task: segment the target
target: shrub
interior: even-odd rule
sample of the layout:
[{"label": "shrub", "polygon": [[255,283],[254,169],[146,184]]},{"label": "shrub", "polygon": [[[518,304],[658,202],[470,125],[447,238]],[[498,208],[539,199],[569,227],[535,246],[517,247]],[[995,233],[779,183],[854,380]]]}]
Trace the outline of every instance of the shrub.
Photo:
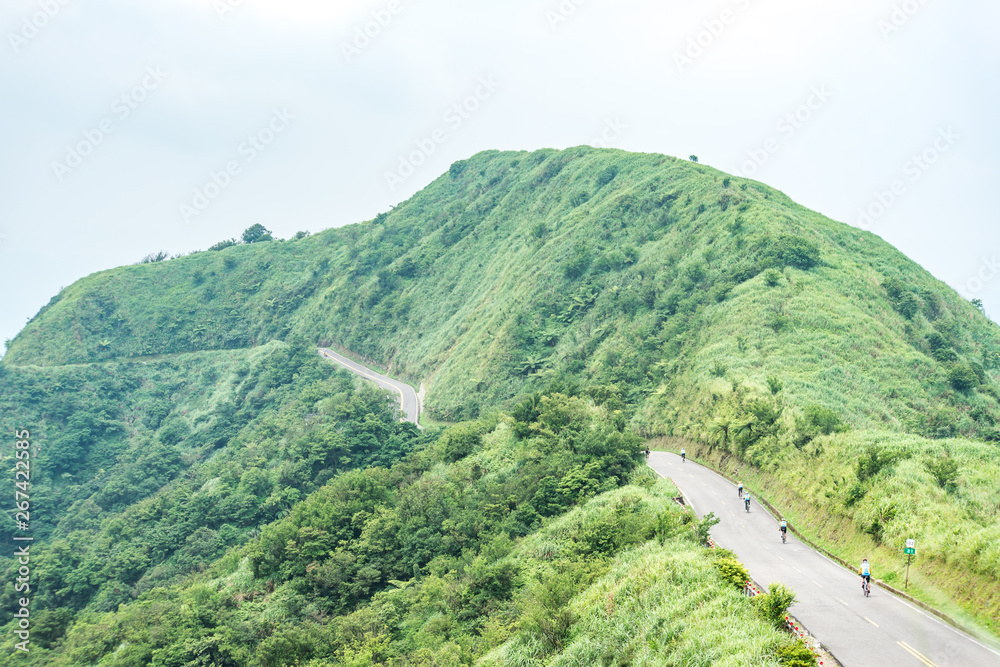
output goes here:
[{"label": "shrub", "polygon": [[576,578],[572,572],[568,571],[546,575],[530,589],[524,607],[526,611],[519,621],[519,627],[543,639],[550,647],[558,649],[562,647],[576,619],[574,612],[567,605],[579,589]]},{"label": "shrub", "polygon": [[930,460],[925,464],[929,472],[933,475],[939,486],[949,492],[956,491],[959,468],[958,464],[954,459],[948,458],[942,458],[938,459]]},{"label": "shrub", "polygon": [[618,175],[618,168],[615,166],[609,166],[597,175],[597,187],[602,187],[612,181]]},{"label": "shrub", "polygon": [[787,327],[789,323],[789,319],[786,315],[779,313],[775,313],[768,319],[767,326],[772,329],[775,333],[779,333]]},{"label": "shrub", "polygon": [[957,362],[950,365],[947,370],[948,378],[949,382],[957,391],[966,392],[972,389],[979,384],[979,379],[973,369],[963,363]]},{"label": "shrub", "polygon": [[774,269],[768,269],[764,274],[764,280],[765,284],[769,287],[776,287],[780,282],[781,276],[780,272]]},{"label": "shrub", "polygon": [[238,245],[238,241],[234,238],[230,238],[219,242],[208,248],[209,251],[218,251],[230,247]]},{"label": "shrub", "polygon": [[753,603],[760,615],[775,627],[779,628],[783,626],[788,609],[796,600],[794,592],[780,583],[772,583],[767,594],[759,595],[753,599]]},{"label": "shrub", "polygon": [[242,237],[243,242],[247,244],[274,240],[269,229],[268,231],[262,224],[258,223],[248,228],[243,232]]},{"label": "shrub", "polygon": [[793,643],[780,646],[776,653],[780,664],[786,667],[815,667],[816,661],[814,654],[812,653],[801,639],[796,639]]},{"label": "shrub", "polygon": [[847,490],[844,502],[847,507],[851,507],[864,498],[867,493],[867,489],[865,485],[859,481],[855,481]]},{"label": "shrub", "polygon": [[142,258],[141,263],[154,263],[164,261],[169,259],[169,254],[164,251],[157,251],[159,252],[149,254]]},{"label": "shrub", "polygon": [[709,512],[694,527],[696,533],[701,544],[708,544],[710,528],[722,521],[712,513],[714,512]]},{"label": "shrub", "polygon": [[939,332],[935,331],[927,336],[927,343],[933,353],[941,349],[946,349],[950,347],[944,337]]},{"label": "shrub", "polygon": [[862,530],[871,536],[877,544],[882,544],[885,529],[895,518],[898,512],[898,507],[894,501],[884,498],[877,501],[866,514],[862,521]]},{"label": "shrub", "polygon": [[570,257],[563,265],[563,271],[566,278],[571,279],[576,279],[583,275],[589,267],[591,262],[591,255],[587,248],[581,244],[576,244]]},{"label": "shrub", "polygon": [[453,178],[457,178],[463,173],[467,166],[467,162],[463,160],[457,161],[451,164],[449,168],[449,175]]},{"label": "shrub", "polygon": [[943,363],[953,363],[958,361],[958,355],[954,350],[948,347],[943,347],[932,350],[931,356],[937,361]]},{"label": "shrub", "polygon": [[719,574],[722,579],[736,588],[742,590],[749,580],[749,574],[745,567],[736,559],[732,557],[723,557],[714,559],[712,565]]},{"label": "shrub", "polygon": [[805,418],[808,424],[816,429],[820,434],[827,435],[837,432],[838,433],[848,431],[847,425],[842,422],[838,414],[832,410],[815,404],[805,407]]},{"label": "shrub", "polygon": [[855,466],[855,471],[858,481],[863,483],[875,477],[879,474],[886,468],[901,458],[902,454],[885,450],[877,446],[869,446],[859,458]]},{"label": "shrub", "polygon": [[803,270],[808,270],[820,263],[820,251],[818,246],[803,238],[792,235],[783,235],[764,249],[763,258],[774,266],[780,267],[789,266]]},{"label": "shrub", "polygon": [[448,462],[457,461],[471,454],[481,446],[481,432],[477,423],[468,423],[450,427],[441,437],[440,442],[443,452],[443,459]]},{"label": "shrub", "polygon": [[894,278],[886,278],[883,282],[883,286],[892,304],[893,308],[907,319],[912,319],[920,309],[921,304],[917,296],[911,291],[901,282]]}]

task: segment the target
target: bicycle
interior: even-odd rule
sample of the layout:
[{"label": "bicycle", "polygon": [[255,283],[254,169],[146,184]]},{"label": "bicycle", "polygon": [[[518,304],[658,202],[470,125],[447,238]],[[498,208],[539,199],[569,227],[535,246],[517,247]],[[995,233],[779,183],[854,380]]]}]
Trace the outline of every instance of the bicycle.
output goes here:
[{"label": "bicycle", "polygon": [[862,576],[862,585],[864,596],[867,598],[870,594],[870,585],[868,579]]},{"label": "bicycle", "polygon": [[748,498],[746,498],[745,503],[745,509],[748,514],[750,510],[750,499]]},{"label": "bicycle", "polygon": [[781,539],[783,544],[786,543],[786,532],[784,531],[780,531],[779,529],[779,531],[781,535]]}]

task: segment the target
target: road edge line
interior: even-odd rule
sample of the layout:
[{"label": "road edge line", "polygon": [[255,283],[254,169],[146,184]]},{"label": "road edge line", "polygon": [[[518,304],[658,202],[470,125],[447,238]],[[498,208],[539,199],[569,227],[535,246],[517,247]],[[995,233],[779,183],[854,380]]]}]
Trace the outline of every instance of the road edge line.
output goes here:
[{"label": "road edge line", "polygon": [[[329,348],[318,348],[320,356],[329,361],[333,362],[348,371],[371,381],[383,389],[378,382],[384,382],[390,385],[392,391],[396,392],[400,398],[400,408],[401,414],[405,398],[403,391],[393,383],[403,384],[409,386],[408,383],[403,382],[369,369],[362,364],[336,352]],[[415,425],[420,429],[419,419],[422,411],[422,403],[417,392],[410,387],[416,397],[417,412]],[[366,370],[361,371],[346,365],[341,360],[327,354],[327,352],[341,356]]]},{"label": "road edge line", "polygon": [[[843,663],[835,656],[828,646],[824,643],[802,623],[800,619],[788,612],[787,618],[794,619],[798,626],[802,628],[805,633],[814,639],[821,648],[830,658],[833,662],[842,667]],[[684,499],[686,505],[697,515],[694,505],[686,495],[674,478],[665,475],[654,468],[647,461],[646,466],[664,480],[669,480],[677,489]],[[756,587],[762,591],[767,591],[766,587],[757,581],[751,575],[751,580]],[[699,464],[703,468],[709,472],[718,474],[713,468]],[[796,636],[794,632],[792,636]]]},{"label": "road edge line", "polygon": [[[998,650],[982,642],[973,632],[945,613],[881,581],[876,579],[874,583],[896,597],[901,602],[911,602],[922,610],[931,614],[960,632],[980,646],[1000,655]],[[855,573],[855,569],[843,559],[831,553],[824,548],[814,543],[800,532],[794,529],[791,523],[786,520],[786,524],[790,531],[803,543],[830,560]],[[688,458],[702,467],[734,484],[738,483],[726,473],[690,457]],[[758,494],[758,502],[762,505],[766,505],[772,515],[782,516],[779,510],[772,505],[766,498]]]}]

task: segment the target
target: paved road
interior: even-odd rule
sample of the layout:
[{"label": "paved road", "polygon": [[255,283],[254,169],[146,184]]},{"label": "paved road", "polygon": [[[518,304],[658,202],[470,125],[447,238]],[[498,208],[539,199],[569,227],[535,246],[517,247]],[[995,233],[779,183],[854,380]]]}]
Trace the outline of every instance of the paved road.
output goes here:
[{"label": "paved road", "polygon": [[[648,464],[657,472],[675,482],[699,516],[713,511],[722,521],[710,530],[718,544],[735,552],[756,581],[765,586],[779,581],[795,590],[799,601],[790,609],[797,619],[847,667],[863,666],[894,667],[986,667],[1000,664],[1000,654],[916,607],[873,585],[869,599],[863,597],[858,576],[803,544],[790,534],[786,544],[781,543],[776,519],[752,500],[751,512],[747,513],[734,485],[710,470],[691,462],[681,463],[680,457],[672,453],[652,452]],[[872,562],[873,572],[878,577],[878,562]]]},{"label": "paved road", "polygon": [[403,420],[419,425],[419,416],[422,409],[421,399],[411,386],[378,373],[331,350],[320,347],[319,352],[323,357],[340,365],[352,372],[372,381],[381,388],[396,392],[400,397]]}]

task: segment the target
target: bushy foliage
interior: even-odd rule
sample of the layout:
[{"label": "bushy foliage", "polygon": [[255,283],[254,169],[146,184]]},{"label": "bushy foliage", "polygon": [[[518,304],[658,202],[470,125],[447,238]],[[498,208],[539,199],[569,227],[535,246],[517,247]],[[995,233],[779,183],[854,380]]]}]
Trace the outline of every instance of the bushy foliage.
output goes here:
[{"label": "bushy foliage", "polygon": [[775,627],[779,628],[784,626],[788,609],[795,601],[796,597],[793,591],[780,583],[771,583],[768,593],[759,595],[753,598],[753,603],[763,618]]},{"label": "bushy foliage", "polygon": [[246,244],[250,244],[273,240],[270,230],[266,229],[263,224],[257,223],[246,229],[242,234],[242,241]]},{"label": "bushy foliage", "polygon": [[875,445],[868,446],[855,464],[855,473],[858,481],[864,483],[869,481],[877,476],[894,463],[905,456],[904,451],[895,451]]},{"label": "bushy foliage", "polygon": [[820,264],[820,249],[816,244],[801,237],[782,233],[775,241],[766,243],[762,256],[764,261],[773,265],[781,267],[788,266],[803,270],[808,270]]},{"label": "bushy foliage", "polygon": [[731,556],[723,556],[713,560],[712,565],[722,578],[738,590],[744,590],[750,578],[749,574],[745,567],[735,558]]},{"label": "bushy foliage", "polygon": [[792,643],[779,647],[777,654],[780,664],[784,667],[816,667],[817,662],[815,656],[809,649],[802,640],[797,639]]},{"label": "bushy foliage", "polygon": [[[46,573],[32,602],[39,609],[113,608],[158,585],[164,585],[205,568],[232,546],[247,542],[260,525],[283,516],[300,500],[338,473],[360,466],[389,464],[414,449],[421,438],[413,425],[399,424],[386,396],[325,363],[310,348],[275,345],[252,356],[237,354],[204,355],[184,365],[172,360],[127,366],[69,368],[55,371],[16,370],[2,375],[5,419],[46,425],[36,436],[46,442],[32,481],[33,492],[44,499],[50,519],[33,522],[36,535],[45,541],[32,551],[40,570]],[[196,381],[224,380],[223,389],[210,403]],[[5,609],[14,604],[12,590],[0,597]],[[3,569],[17,566],[9,557],[0,562]],[[5,524],[0,529],[9,537],[14,526]],[[191,410],[200,414],[195,420],[185,415]]]},{"label": "bushy foliage", "polygon": [[954,492],[957,488],[957,481],[960,468],[957,461],[951,458],[940,458],[930,460],[926,462],[926,467],[940,487],[950,492]]}]

